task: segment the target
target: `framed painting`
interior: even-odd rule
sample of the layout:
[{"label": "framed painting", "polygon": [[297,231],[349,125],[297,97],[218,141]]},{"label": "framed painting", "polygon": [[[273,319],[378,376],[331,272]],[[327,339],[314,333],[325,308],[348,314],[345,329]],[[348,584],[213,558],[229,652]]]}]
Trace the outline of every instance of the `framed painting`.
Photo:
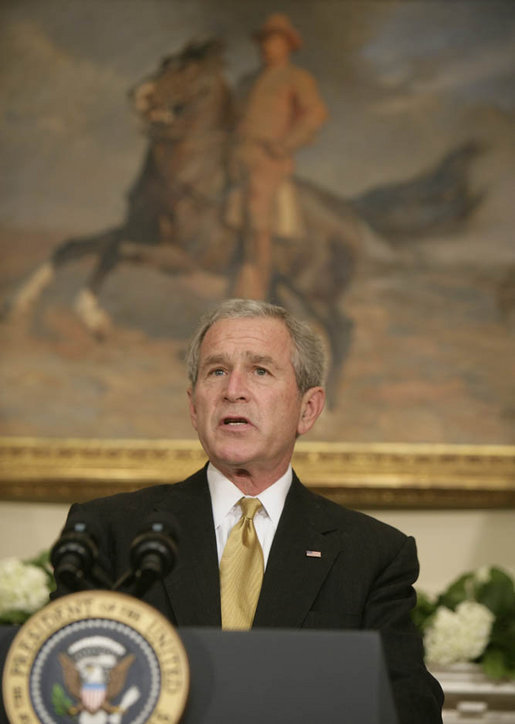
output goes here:
[{"label": "framed painting", "polygon": [[[341,502],[359,506],[513,506],[515,502],[515,285],[514,206],[515,8],[511,0],[443,1],[314,0],[310,2],[213,0],[105,0],[9,0],[0,6],[1,79],[0,304],[0,496],[5,499],[70,500],[181,477],[204,461],[189,424],[184,360],[188,339],[200,316],[226,297],[248,294],[279,302],[314,325],[325,340],[330,361],[327,408],[313,433],[299,444],[295,466],[309,485]],[[288,74],[270,90],[270,37],[283,38]],[[264,267],[251,261],[258,233],[271,250]]]}]

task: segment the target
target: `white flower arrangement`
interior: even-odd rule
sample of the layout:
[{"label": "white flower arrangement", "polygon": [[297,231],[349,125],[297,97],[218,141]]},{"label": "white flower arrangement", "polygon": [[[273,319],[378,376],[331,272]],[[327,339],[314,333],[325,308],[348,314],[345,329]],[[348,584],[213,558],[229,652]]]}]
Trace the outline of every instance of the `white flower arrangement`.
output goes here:
[{"label": "white flower arrangement", "polygon": [[515,586],[512,578],[506,571],[493,567],[464,574],[457,579],[441,594],[432,598],[419,591],[417,605],[413,613],[413,619],[423,636],[426,660],[428,666],[446,666],[456,663],[477,662],[486,675],[494,679],[515,678]]},{"label": "white flower arrangement", "polygon": [[22,623],[49,601],[49,595],[52,588],[52,575],[47,562],[48,555],[44,553],[39,558],[25,562],[15,557],[7,558],[0,560],[0,623]]},{"label": "white flower arrangement", "polygon": [[426,660],[429,666],[444,666],[463,661],[473,661],[482,655],[489,641],[492,628],[495,617],[487,607],[479,603],[471,601],[465,601],[457,605],[456,610],[452,611],[444,606],[438,606],[431,623],[424,632],[424,644],[426,655]]}]

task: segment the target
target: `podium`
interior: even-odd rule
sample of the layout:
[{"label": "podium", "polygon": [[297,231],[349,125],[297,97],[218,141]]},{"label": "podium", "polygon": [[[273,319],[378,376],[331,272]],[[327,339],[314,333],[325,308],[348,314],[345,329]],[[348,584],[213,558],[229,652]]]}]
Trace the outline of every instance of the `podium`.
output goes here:
[{"label": "podium", "polygon": [[[184,628],[177,630],[188,655],[191,682],[188,703],[180,724],[296,724],[303,722],[330,724],[398,724],[385,666],[379,634],[375,632],[260,629],[246,632],[229,632],[207,628]],[[0,669],[2,669],[10,644],[16,632],[16,627],[3,627],[0,631]],[[0,723],[8,722],[2,705],[0,712]]]}]

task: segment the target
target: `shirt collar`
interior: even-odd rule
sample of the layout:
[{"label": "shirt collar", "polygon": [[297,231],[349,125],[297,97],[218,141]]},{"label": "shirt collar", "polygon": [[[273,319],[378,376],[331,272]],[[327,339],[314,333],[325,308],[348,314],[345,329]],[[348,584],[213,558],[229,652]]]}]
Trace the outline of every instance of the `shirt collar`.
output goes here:
[{"label": "shirt collar", "polygon": [[[209,462],[207,470],[207,476],[212,505],[215,528],[219,526],[227,514],[242,497],[242,491]],[[292,468],[290,464],[284,475],[257,496],[266,512],[272,521],[275,527],[277,527],[292,480]]]}]

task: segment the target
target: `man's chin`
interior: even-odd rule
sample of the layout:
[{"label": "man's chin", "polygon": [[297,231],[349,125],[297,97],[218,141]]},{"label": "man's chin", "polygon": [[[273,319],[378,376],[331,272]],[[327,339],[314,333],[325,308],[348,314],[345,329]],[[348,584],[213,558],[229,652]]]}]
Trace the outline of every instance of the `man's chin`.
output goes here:
[{"label": "man's chin", "polygon": [[223,445],[214,450],[209,457],[215,466],[222,466],[234,469],[240,467],[244,467],[252,462],[255,456],[255,450],[246,449],[243,445]]},{"label": "man's chin", "polygon": [[[240,467],[244,467],[251,464],[252,460],[251,456],[246,455],[226,454],[221,453],[216,459],[220,465],[230,468],[234,469]],[[211,459],[215,465],[217,464],[213,458]]]}]

